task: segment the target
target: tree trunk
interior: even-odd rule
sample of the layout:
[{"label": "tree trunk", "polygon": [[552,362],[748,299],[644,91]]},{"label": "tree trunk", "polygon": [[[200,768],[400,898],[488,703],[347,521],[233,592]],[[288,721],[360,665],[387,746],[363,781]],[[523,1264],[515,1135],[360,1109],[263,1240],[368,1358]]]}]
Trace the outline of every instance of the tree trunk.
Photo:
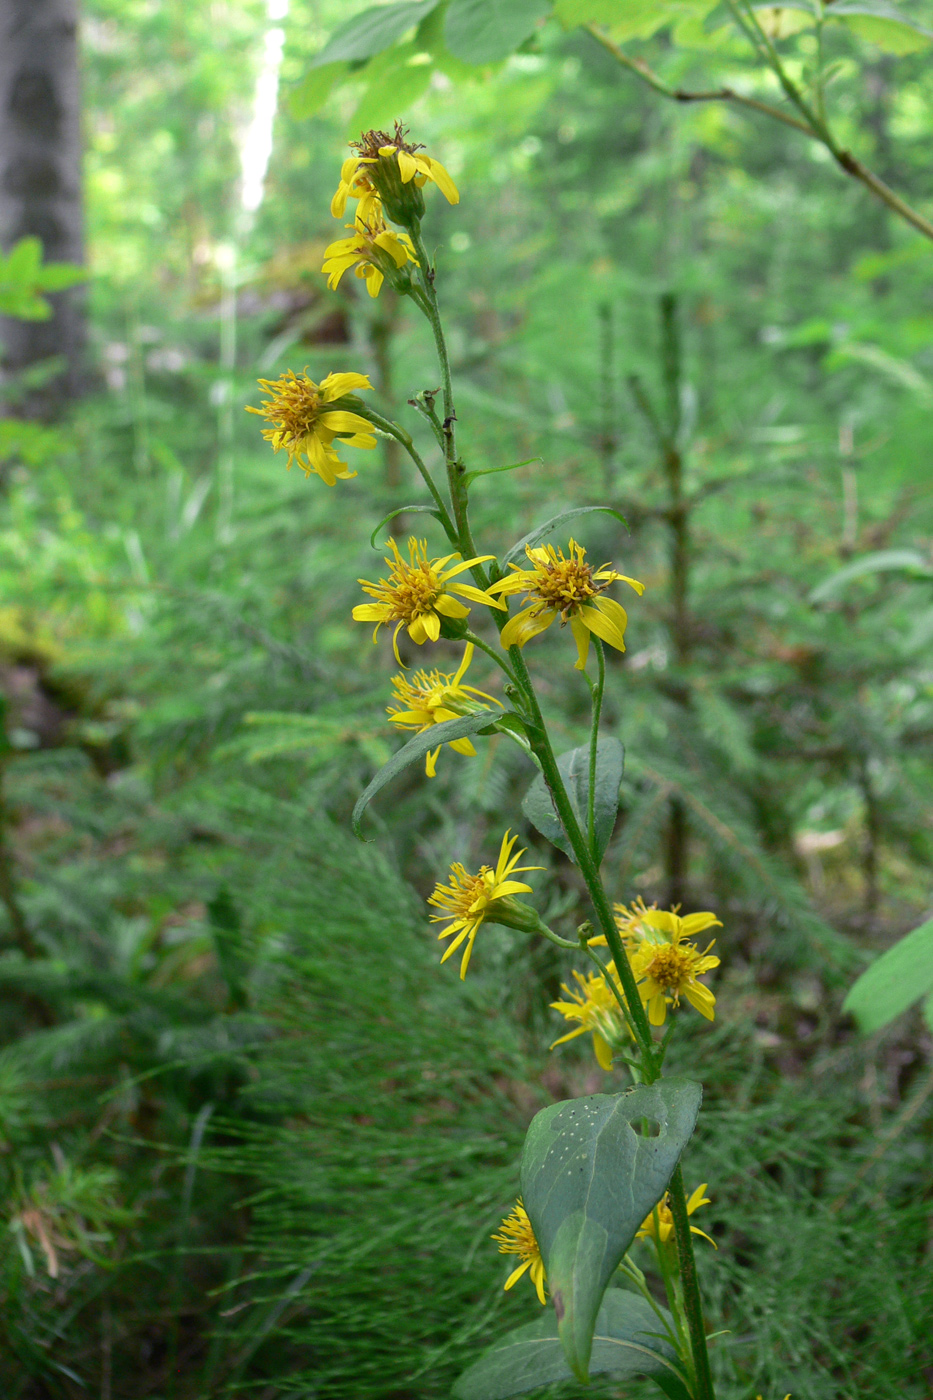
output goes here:
[{"label": "tree trunk", "polygon": [[[80,101],[77,48],[78,0],[0,0],[0,243],[5,251],[26,235],[41,238],[46,261],[82,263],[84,255],[81,167]],[[82,365],[85,336],[84,298],[78,287],[49,296],[54,315],[44,322],[0,318],[0,339],[6,376],[56,356],[63,361],[60,372],[17,404],[17,413],[50,418],[82,390],[84,377]]]}]

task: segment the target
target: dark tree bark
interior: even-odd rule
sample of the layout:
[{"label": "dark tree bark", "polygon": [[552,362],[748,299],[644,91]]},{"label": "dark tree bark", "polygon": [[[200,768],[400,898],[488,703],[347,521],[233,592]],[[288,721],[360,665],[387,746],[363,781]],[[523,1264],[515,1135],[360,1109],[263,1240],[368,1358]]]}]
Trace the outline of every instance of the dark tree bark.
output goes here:
[{"label": "dark tree bark", "polygon": [[[0,242],[5,252],[23,236],[39,236],[47,262],[84,262],[81,163],[80,102],[77,44],[78,0],[0,0]],[[80,393],[84,382],[82,365],[85,336],[84,300],[80,287],[50,295],[53,313],[50,320],[31,322],[0,318],[0,338],[5,376],[57,355],[63,358],[63,372],[16,405],[19,415],[54,417],[66,401]]]}]

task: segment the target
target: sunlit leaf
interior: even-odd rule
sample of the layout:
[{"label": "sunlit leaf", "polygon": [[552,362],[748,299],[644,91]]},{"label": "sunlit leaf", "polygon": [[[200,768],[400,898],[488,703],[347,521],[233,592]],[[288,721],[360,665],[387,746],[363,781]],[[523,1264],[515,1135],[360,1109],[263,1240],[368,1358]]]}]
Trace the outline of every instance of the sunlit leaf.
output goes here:
[{"label": "sunlit leaf", "polygon": [[368,59],[388,48],[417,24],[437,6],[440,0],[405,0],[397,4],[377,6],[363,12],[339,27],[312,61],[313,68],[337,62]]},{"label": "sunlit leaf", "polygon": [[551,0],[450,0],[444,30],[447,48],[454,57],[469,64],[478,65],[499,61],[515,51],[531,34],[541,20],[551,13]]},{"label": "sunlit leaf", "polygon": [[295,86],[288,95],[287,104],[290,115],[298,121],[307,118],[318,112],[324,105],[337,81],[349,71],[348,63],[335,62],[312,68],[302,81]]}]

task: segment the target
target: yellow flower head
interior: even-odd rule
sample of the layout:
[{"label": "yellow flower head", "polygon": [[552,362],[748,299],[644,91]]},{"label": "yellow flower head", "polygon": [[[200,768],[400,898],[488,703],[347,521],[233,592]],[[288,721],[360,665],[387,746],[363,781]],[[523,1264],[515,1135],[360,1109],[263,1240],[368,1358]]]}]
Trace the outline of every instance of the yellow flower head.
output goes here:
[{"label": "yellow flower head", "polygon": [[631,965],[652,1025],[664,1025],[668,1005],[679,1006],[681,994],[708,1020],[714,1020],[715,997],[697,978],[720,964],[720,958],[708,955],[716,940],[711,941],[703,953],[687,940],[714,926],[721,927],[721,923],[712,912],[697,913],[681,918],[675,910],[648,909],[641,902],[629,908],[623,905],[615,905],[616,922],[626,943]]},{"label": "yellow flower head", "polygon": [[[674,1224],[670,1204],[669,1193],[665,1192],[664,1196],[636,1233],[636,1238],[641,1239],[651,1237],[662,1244],[666,1243],[674,1229]],[[703,1183],[693,1192],[687,1203],[687,1215],[691,1215],[700,1207],[711,1202],[705,1195],[707,1184]],[[710,1237],[695,1226],[690,1226],[691,1232],[707,1240],[714,1248],[718,1248]]]},{"label": "yellow flower head", "polygon": [[[580,991],[574,991],[562,983],[562,989],[570,1000],[551,1003],[551,1008],[560,1012],[568,1022],[579,1021],[578,1026],[552,1043],[550,1049],[592,1031],[594,1052],[600,1067],[606,1071],[611,1070],[613,1062],[613,1046],[620,1042],[628,1029],[617,1000],[603,975],[590,973],[585,976],[574,970],[573,974]],[[614,963],[609,963],[607,970],[624,1000],[624,996]]]},{"label": "yellow flower head", "polygon": [[358,142],[351,143],[359,153],[343,162],[340,183],[331,203],[331,211],[335,218],[343,216],[348,198],[360,199],[360,214],[367,221],[375,196],[382,199],[387,216],[395,222],[407,225],[423,216],[424,204],[421,190],[428,180],[434,181],[450,204],[459,203],[459,192],[444,165],[424,153],[422,146],[406,141],[407,130],[397,121],[392,134],[379,130],[371,130],[363,134]]},{"label": "yellow flower head", "polygon": [[505,1254],[517,1254],[521,1261],[517,1268],[511,1273],[504,1286],[504,1290],[509,1290],[527,1270],[535,1287],[539,1302],[544,1306],[546,1302],[544,1287],[546,1279],[546,1273],[536,1238],[529,1218],[519,1197],[513,1210],[503,1221],[499,1232],[490,1237],[499,1244],[499,1252]]},{"label": "yellow flower head", "polygon": [[387,227],[381,213],[381,202],[376,198],[364,221],[358,211],[354,225],[347,225],[352,237],[335,241],[326,248],[322,270],[328,277],[329,289],[336,289],[344,273],[355,266],[355,275],[365,281],[370,296],[376,298],[386,276],[404,267],[408,261],[418,264],[408,234],[399,234]]},{"label": "yellow flower head", "polygon": [[465,942],[460,971],[461,981],[465,978],[478,928],[486,919],[513,927],[531,929],[536,925],[537,917],[533,910],[513,898],[517,893],[531,893],[531,885],[512,879],[514,874],[543,868],[518,866],[518,862],[525,853],[522,849],[512,856],[512,850],[518,838],[507,831],[503,837],[495,870],[484,864],[476,875],[468,873],[462,863],[451,864],[448,884],[437,882],[435,890],[427,902],[446,912],[430,916],[431,922],[446,922],[447,926],[437,935],[440,941],[453,935],[453,940],[444,952],[441,962],[445,961]]},{"label": "yellow flower head", "polygon": [[[355,620],[375,622],[374,642],[380,626],[396,622],[392,645],[396,659],[402,665],[397,646],[398,634],[404,625],[415,644],[438,640],[443,618],[459,620],[467,617],[470,610],[460,599],[483,603],[496,608],[505,607],[488,593],[468,583],[452,582],[459,574],[495,556],[479,556],[463,562],[456,553],[433,560],[427,558],[427,541],[411,537],[408,542],[409,560],[403,560],[395,540],[387,541],[392,555],[384,560],[389,566],[389,578],[374,582],[358,579],[364,591],[378,601],[355,606],[352,615]],[[450,560],[458,561],[449,568]]]},{"label": "yellow flower head", "polygon": [[263,436],[272,443],[274,451],[285,449],[288,455],[288,469],[296,460],[307,477],[314,471],[331,487],[338,479],[352,479],[357,473],[349,470],[332,445],[335,439],[344,444],[362,448],[376,447],[376,440],[366,419],[339,404],[354,389],[373,389],[369,379],[360,373],[331,373],[318,386],[304,373],[297,375],[289,369],[276,381],[261,379],[257,383],[272,397],[259,408],[247,407],[247,411],[269,419],[272,426],[263,430]]},{"label": "yellow flower head", "polygon": [[490,591],[503,596],[523,592],[530,596],[522,610],[509,620],[501,634],[502,645],[523,647],[531,639],[548,628],[559,615],[562,626],[569,622],[578,650],[576,669],[584,669],[587,659],[591,633],[621,651],[625,651],[624,636],[628,616],[620,604],[602,594],[613,581],[625,581],[640,595],[644,590],[643,585],[605,565],[595,570],[585,561],[585,549],[571,538],[567,555],[553,546],[525,547],[532,568],[511,564],[512,574],[493,585]]},{"label": "yellow flower head", "polygon": [[[467,643],[461,663],[455,674],[419,669],[409,678],[399,674],[392,678],[393,698],[399,703],[386,707],[392,723],[404,729],[415,729],[419,734],[435,725],[462,715],[488,709],[482,702],[487,700],[497,705],[502,704],[493,697],[471,686],[461,684],[475,651],[472,643]],[[449,745],[455,752],[474,757],[476,750],[468,737],[449,741]],[[435,776],[437,759],[441,750],[440,746],[426,755],[426,772],[428,777]]]}]

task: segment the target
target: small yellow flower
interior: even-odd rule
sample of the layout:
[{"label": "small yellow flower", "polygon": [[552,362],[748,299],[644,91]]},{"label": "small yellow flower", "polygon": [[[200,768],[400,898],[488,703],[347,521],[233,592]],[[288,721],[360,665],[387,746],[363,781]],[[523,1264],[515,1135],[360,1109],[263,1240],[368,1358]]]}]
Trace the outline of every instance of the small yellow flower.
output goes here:
[{"label": "small yellow flower", "polygon": [[[664,1196],[636,1233],[636,1238],[641,1239],[650,1237],[659,1240],[661,1244],[666,1243],[675,1228],[670,1205],[669,1193],[665,1192]],[[707,1184],[703,1182],[692,1194],[687,1203],[687,1215],[691,1215],[700,1207],[711,1202],[705,1195]],[[714,1248],[718,1248],[713,1240],[701,1230],[691,1225],[691,1232],[707,1240]]]},{"label": "small yellow flower", "polygon": [[516,927],[533,928],[536,917],[533,910],[513,899],[515,894],[531,892],[531,885],[510,878],[515,874],[539,869],[543,867],[522,867],[517,864],[525,852],[521,850],[512,856],[512,850],[518,838],[507,831],[503,837],[495,870],[484,864],[476,875],[468,873],[462,863],[451,864],[448,885],[437,882],[435,890],[426,902],[446,911],[442,914],[429,916],[432,922],[446,922],[447,926],[438,935],[439,941],[454,935],[441,960],[442,964],[465,942],[460,971],[461,981],[465,978],[477,932],[484,920]]},{"label": "small yellow flower", "polygon": [[378,130],[371,130],[363,134],[358,142],[351,143],[359,153],[343,163],[340,182],[331,204],[331,211],[335,218],[343,216],[348,198],[359,199],[362,218],[368,219],[374,197],[381,198],[389,217],[396,222],[406,223],[410,214],[420,217],[424,205],[419,191],[430,180],[436,184],[450,204],[459,203],[459,193],[447,170],[440,162],[424,153],[422,146],[406,141],[406,129],[396,122],[393,134]]},{"label": "small yellow flower", "polygon": [[[388,544],[392,555],[384,560],[389,566],[389,578],[374,582],[358,579],[364,591],[378,601],[355,606],[352,615],[355,620],[375,622],[374,642],[381,626],[394,622],[393,649],[397,661],[402,665],[397,646],[398,634],[404,625],[415,644],[437,640],[441,633],[442,618],[461,619],[468,617],[470,609],[461,602],[461,597],[499,609],[505,606],[488,593],[468,583],[450,582],[466,570],[495,556],[479,556],[463,562],[456,552],[433,561],[427,558],[427,541],[411,537],[408,542],[409,562],[403,560],[395,541],[390,538]],[[447,567],[451,560],[458,560],[453,566]]]},{"label": "small yellow flower", "polygon": [[[592,1031],[595,1056],[601,1068],[606,1071],[612,1070],[613,1061],[613,1045],[617,1045],[628,1029],[615,996],[603,975],[590,973],[585,976],[574,970],[573,975],[580,989],[576,992],[563,983],[562,988],[570,1000],[551,1003],[551,1007],[559,1012],[568,1021],[580,1021],[578,1027],[553,1042],[550,1049]],[[614,963],[609,963],[607,969],[621,995],[624,996]]]},{"label": "small yellow flower", "polygon": [[668,1006],[678,1007],[681,994],[708,1020],[714,1020],[715,999],[711,991],[696,979],[720,964],[720,958],[708,955],[716,940],[711,941],[703,953],[687,940],[712,927],[722,927],[721,922],[709,911],[682,917],[674,910],[647,909],[641,904],[630,907],[615,905],[617,924],[626,942],[631,966],[652,1025],[664,1025]]},{"label": "small yellow flower", "polygon": [[499,1252],[505,1254],[517,1254],[522,1262],[510,1275],[503,1288],[507,1291],[528,1271],[541,1305],[546,1304],[545,1289],[546,1273],[536,1238],[529,1218],[519,1197],[513,1210],[503,1221],[499,1232],[490,1237],[499,1244]]},{"label": "small yellow flower", "polygon": [[[462,715],[488,709],[481,701],[487,700],[496,705],[502,704],[493,697],[471,686],[461,684],[475,652],[472,643],[467,643],[461,663],[455,674],[419,669],[409,679],[399,673],[392,679],[393,697],[399,704],[386,707],[392,723],[404,729],[413,729],[421,733],[435,725]],[[475,756],[476,750],[468,737],[449,741],[449,747],[462,755]],[[441,745],[426,755],[426,774],[434,778]]]},{"label": "small yellow flower", "polygon": [[288,455],[288,469],[296,461],[306,476],[316,472],[330,487],[339,479],[352,479],[357,473],[351,472],[332,445],[335,439],[345,445],[363,448],[375,448],[376,440],[366,419],[339,406],[345,395],[356,389],[373,389],[369,379],[360,373],[331,373],[318,386],[304,373],[297,375],[289,369],[276,381],[261,379],[257,383],[272,397],[259,408],[248,406],[246,410],[269,420],[273,426],[263,430],[263,437],[270,441],[275,452],[285,448]]},{"label": "small yellow flower", "polygon": [[640,595],[644,590],[643,585],[605,565],[595,570],[585,562],[585,549],[571,538],[568,557],[553,546],[536,547],[526,546],[526,553],[532,565],[530,569],[511,564],[512,574],[492,586],[490,591],[503,596],[524,592],[530,596],[522,610],[510,619],[501,633],[501,645],[523,647],[531,639],[548,628],[559,615],[562,626],[569,622],[578,650],[576,669],[584,669],[587,660],[591,633],[620,651],[625,651],[624,636],[628,616],[621,605],[602,594],[611,582],[624,580]]},{"label": "small yellow flower", "polygon": [[329,289],[336,289],[344,273],[355,266],[355,275],[365,281],[370,296],[376,298],[387,273],[403,268],[409,260],[417,265],[413,247],[407,233],[398,234],[387,227],[381,213],[381,203],[377,200],[371,209],[365,222],[358,212],[354,225],[346,225],[351,232],[351,237],[335,241],[326,249],[322,270],[328,277]]}]

